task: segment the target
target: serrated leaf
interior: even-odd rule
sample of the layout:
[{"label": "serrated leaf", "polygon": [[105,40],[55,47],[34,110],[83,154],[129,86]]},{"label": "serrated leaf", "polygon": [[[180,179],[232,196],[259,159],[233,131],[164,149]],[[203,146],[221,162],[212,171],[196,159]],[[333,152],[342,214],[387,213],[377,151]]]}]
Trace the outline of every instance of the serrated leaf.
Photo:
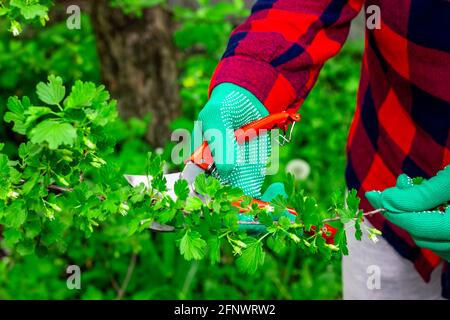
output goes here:
[{"label": "serrated leaf", "polygon": [[46,17],[48,13],[48,8],[42,5],[38,4],[30,4],[32,5],[27,5],[21,8],[21,14],[23,15],[25,19],[29,20],[33,19],[37,17]]},{"label": "serrated leaf", "polygon": [[223,218],[223,222],[225,226],[226,227],[234,231],[238,229],[238,222],[239,220],[237,215],[233,213],[228,213],[230,214],[226,214]]},{"label": "serrated leaf", "polygon": [[208,247],[208,256],[212,264],[214,264],[220,262],[220,239],[217,237],[213,237],[209,239],[208,239],[207,243]]},{"label": "serrated leaf", "polygon": [[261,241],[254,240],[242,251],[242,255],[235,261],[240,271],[246,273],[250,274],[254,274],[257,270],[259,266],[260,266],[264,263],[265,253],[263,250],[262,243]]},{"label": "serrated leaf", "polygon": [[283,216],[279,218],[278,222],[279,226],[286,230],[287,228],[288,230],[291,226],[291,223],[288,217],[284,216]]},{"label": "serrated leaf", "polygon": [[174,191],[179,200],[185,200],[189,194],[188,182],[184,179],[180,179],[176,181],[174,185]]},{"label": "serrated leaf", "polygon": [[24,112],[29,106],[25,103],[30,101],[25,96],[21,102],[18,97],[15,96],[8,99],[7,106],[10,111],[5,113],[4,119],[6,123],[14,122],[13,131],[14,131],[20,134],[25,134],[27,127],[25,124],[25,120]]},{"label": "serrated leaf", "polygon": [[341,225],[338,229],[338,231],[335,236],[334,241],[335,241],[335,245],[338,246],[339,249],[342,255],[348,255],[347,241],[344,225]]},{"label": "serrated leaf", "polygon": [[62,123],[57,121],[51,120],[45,120],[37,125],[34,129],[32,129],[30,134],[32,142],[37,144],[47,142],[50,149],[57,149],[61,145],[73,145],[77,137],[76,129],[72,125],[68,123]]},{"label": "serrated leaf", "polygon": [[306,197],[304,201],[303,209],[302,214],[302,218],[305,226],[308,228],[313,225],[317,225],[320,221],[320,217],[318,213],[318,209],[316,200],[315,199],[310,197]]},{"label": "serrated leaf", "polygon": [[203,204],[203,202],[197,197],[190,197],[186,199],[185,211],[190,212],[197,211],[195,210],[200,210]]},{"label": "serrated leaf", "polygon": [[97,88],[95,84],[91,82],[84,82],[77,80],[72,88],[71,92],[64,102],[64,106],[68,109],[73,108],[79,108],[92,106],[94,98],[97,96]]},{"label": "serrated leaf", "polygon": [[27,211],[24,206],[24,203],[21,201],[17,201],[17,200],[12,202],[10,206],[6,209],[5,221],[5,225],[12,228],[16,228],[16,229],[20,227],[25,223],[27,216]]},{"label": "serrated leaf", "polygon": [[258,213],[258,221],[266,226],[269,226],[273,224],[273,218],[270,212],[264,210]]},{"label": "serrated leaf", "polygon": [[349,211],[351,211],[353,212],[353,216],[358,211],[360,202],[360,198],[357,195],[357,191],[354,189],[353,189],[349,191],[347,195],[346,201]]},{"label": "serrated leaf", "polygon": [[26,237],[29,238],[33,238],[37,236],[41,231],[41,226],[40,221],[34,221],[30,222],[27,222],[24,228]]},{"label": "serrated leaf", "polygon": [[60,77],[56,77],[53,75],[48,76],[48,83],[41,82],[37,85],[36,89],[37,94],[40,100],[47,104],[52,105],[58,105],[63,99],[65,95],[65,87],[63,86],[63,82]]},{"label": "serrated leaf", "polygon": [[284,183],[286,195],[287,193],[288,197],[292,197],[294,195],[295,191],[295,186],[296,180],[293,174],[292,173],[288,173],[286,177],[286,179]]},{"label": "serrated leaf", "polygon": [[277,195],[273,200],[272,198],[271,204],[272,204],[274,209],[272,215],[274,219],[277,219],[285,213],[286,209],[286,205],[287,201],[285,197],[282,195]]},{"label": "serrated leaf", "polygon": [[175,209],[164,209],[158,216],[158,222],[164,224],[172,220],[175,216],[177,212]]},{"label": "serrated leaf", "polygon": [[21,242],[17,245],[16,249],[19,254],[23,256],[31,254],[34,252],[35,243],[31,239],[27,239],[27,240]]},{"label": "serrated leaf", "polygon": [[3,230],[3,235],[6,246],[11,248],[12,247],[23,238],[23,235],[19,230],[15,229],[8,229],[4,231]]},{"label": "serrated leaf", "polygon": [[228,199],[230,201],[236,201],[241,199],[243,195],[243,191],[241,189],[232,187],[228,185],[227,185],[225,186],[224,186],[216,192],[215,196],[216,198],[221,197]]},{"label": "serrated leaf", "polygon": [[180,242],[180,252],[184,257],[187,261],[194,260],[200,260],[204,257],[205,253],[206,242],[202,239],[200,234],[195,231],[187,231],[181,239]]},{"label": "serrated leaf", "polygon": [[25,114],[26,118],[25,124],[27,127],[42,116],[50,114],[54,114],[52,110],[50,108],[46,107],[38,107],[32,106],[34,107],[30,107],[23,113]]},{"label": "serrated leaf", "polygon": [[220,189],[220,184],[219,180],[211,176],[206,176],[205,174],[201,174],[196,177],[196,178],[194,182],[194,187],[196,192],[204,196],[214,196],[216,192]]},{"label": "serrated leaf", "polygon": [[270,237],[268,237],[267,244],[273,251],[277,253],[281,253],[286,247],[286,242],[285,238],[278,235]]}]

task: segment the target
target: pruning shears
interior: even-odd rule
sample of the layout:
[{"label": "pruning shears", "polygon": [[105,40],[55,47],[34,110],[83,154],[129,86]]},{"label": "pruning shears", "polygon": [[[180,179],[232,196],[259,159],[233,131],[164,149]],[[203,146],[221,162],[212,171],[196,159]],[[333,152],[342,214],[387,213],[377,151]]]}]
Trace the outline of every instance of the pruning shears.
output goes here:
[{"label": "pruning shears", "polygon": [[[194,185],[195,178],[202,173],[209,175],[215,171],[215,164],[209,147],[206,140],[186,159],[184,168],[181,172],[165,174],[166,179],[167,193],[172,199],[176,200],[174,189],[175,182],[180,179],[185,179],[188,183],[191,196],[201,197],[195,192]],[[283,131],[281,144],[291,141],[293,127],[300,119],[300,114],[293,112],[288,112],[284,111],[279,113],[273,114],[253,122],[239,129],[235,130],[236,141],[241,144],[258,136],[262,130],[266,132],[270,130],[279,129]],[[144,175],[124,175],[125,179],[133,186],[137,186],[142,183],[148,188],[151,186],[152,177]],[[273,210],[271,204],[257,199],[252,199],[250,205],[242,208],[239,200],[232,204],[240,209],[240,213],[244,213],[250,211],[254,203],[261,209],[265,208],[269,210]],[[328,243],[332,243],[337,230],[333,227],[329,225],[324,225],[322,234]],[[167,232],[174,231],[174,227],[153,222],[149,228],[154,231]],[[297,215],[294,209],[288,208],[290,214]],[[313,234],[317,230],[313,227],[309,232]],[[255,219],[252,224],[259,224],[256,217]],[[250,222],[239,222],[242,224]]]}]

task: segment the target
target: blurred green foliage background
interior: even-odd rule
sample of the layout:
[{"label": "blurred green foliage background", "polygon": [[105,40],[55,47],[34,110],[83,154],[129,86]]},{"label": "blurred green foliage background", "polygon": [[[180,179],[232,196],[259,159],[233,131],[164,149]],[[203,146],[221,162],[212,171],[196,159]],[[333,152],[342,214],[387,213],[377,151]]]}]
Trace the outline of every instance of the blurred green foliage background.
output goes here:
[{"label": "blurred green foliage background", "polygon": [[[290,249],[275,257],[269,255],[264,265],[256,275],[241,275],[225,256],[220,264],[212,266],[205,262],[187,262],[179,255],[171,234],[148,233],[129,237],[117,221],[112,220],[109,226],[88,239],[75,233],[65,256],[52,253],[26,256],[16,261],[10,261],[8,255],[0,259],[0,299],[112,299],[116,298],[135,299],[336,299],[341,297],[340,261],[326,262]],[[315,88],[301,108],[302,120],[295,130],[293,141],[281,149],[281,166],[278,175],[268,177],[267,182],[277,181],[283,174],[288,163],[294,159],[303,159],[310,167],[310,175],[300,182],[301,187],[318,199],[324,210],[330,205],[331,195],[335,190],[344,188],[345,146],[348,129],[354,111],[363,43],[360,39],[350,39],[340,53],[324,67]],[[21,37],[13,37],[8,30],[7,22],[0,20],[0,112],[2,119],[8,96],[32,94],[37,82],[44,81],[49,73],[60,75],[68,85],[79,79],[99,83],[101,79],[96,44],[89,17],[83,14],[81,30],[68,30],[64,22],[53,23],[45,27],[36,27]],[[182,116],[172,122],[171,129],[192,128],[192,123],[206,101],[209,79],[222,53],[235,22],[231,18],[241,18],[249,13],[240,2],[212,4],[208,1],[200,1],[197,9],[178,8],[173,11],[179,27],[174,34],[174,41],[180,53],[179,66],[180,73],[179,84],[182,101]],[[142,173],[146,154],[150,147],[143,138],[150,118],[117,121],[110,133],[119,142],[119,147],[111,157],[120,163],[124,172]],[[80,265],[82,272],[82,290],[67,290],[65,268],[70,264]],[[4,122],[0,122],[0,140],[6,144],[4,151],[13,157],[16,153],[20,138],[10,133]],[[114,3],[132,13],[142,7],[136,1],[127,0]],[[162,150],[164,157],[169,161],[171,143]],[[159,1],[150,1],[152,5]]]}]

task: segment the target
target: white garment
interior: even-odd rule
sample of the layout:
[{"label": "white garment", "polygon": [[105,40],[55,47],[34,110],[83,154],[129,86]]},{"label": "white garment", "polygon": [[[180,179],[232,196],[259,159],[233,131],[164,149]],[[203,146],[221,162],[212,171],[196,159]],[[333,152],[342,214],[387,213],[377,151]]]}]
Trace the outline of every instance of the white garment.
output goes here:
[{"label": "white garment", "polygon": [[442,264],[433,271],[430,282],[426,283],[420,276],[410,261],[401,257],[389,243],[383,237],[378,237],[379,241],[375,243],[368,238],[366,232],[363,236],[362,241],[356,240],[354,236],[354,228],[348,228],[351,229],[347,232],[349,255],[343,257],[342,269],[343,281],[343,299],[348,300],[439,300],[443,299],[441,295],[441,280]]}]

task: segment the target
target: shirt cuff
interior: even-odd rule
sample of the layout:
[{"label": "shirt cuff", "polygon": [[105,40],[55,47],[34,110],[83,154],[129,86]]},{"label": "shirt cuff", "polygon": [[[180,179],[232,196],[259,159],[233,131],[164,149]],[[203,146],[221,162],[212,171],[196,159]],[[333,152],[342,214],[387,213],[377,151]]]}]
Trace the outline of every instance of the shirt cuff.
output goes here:
[{"label": "shirt cuff", "polygon": [[219,63],[211,79],[209,90],[210,95],[212,91],[220,83],[228,82],[242,87],[251,92],[266,108],[271,115],[289,109],[293,109],[297,110],[301,102],[296,100],[297,95],[295,89],[287,79],[276,69],[269,64],[265,62],[244,56],[234,56],[222,59]]}]

